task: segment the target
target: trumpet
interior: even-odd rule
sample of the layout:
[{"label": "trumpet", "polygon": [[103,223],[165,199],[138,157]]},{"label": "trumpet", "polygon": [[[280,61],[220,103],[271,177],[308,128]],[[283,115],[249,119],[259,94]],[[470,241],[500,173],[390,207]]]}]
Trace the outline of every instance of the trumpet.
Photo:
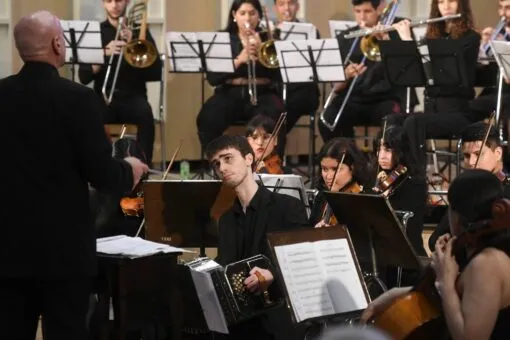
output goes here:
[{"label": "trumpet", "polygon": [[[115,90],[121,64],[123,59],[131,66],[137,68],[146,68],[152,65],[159,56],[156,47],[150,42],[146,40],[147,20],[147,0],[140,0],[134,3],[128,12],[127,18],[120,16],[114,40],[119,40],[121,31],[126,27],[132,31],[139,31],[138,38],[128,41],[122,49],[117,61],[113,75],[113,79],[110,79],[112,73],[113,61],[115,54],[112,53],[109,59],[108,65],[102,89],[102,93],[105,100],[108,105],[111,103]],[[112,84],[108,93],[107,87],[111,80]]]}]

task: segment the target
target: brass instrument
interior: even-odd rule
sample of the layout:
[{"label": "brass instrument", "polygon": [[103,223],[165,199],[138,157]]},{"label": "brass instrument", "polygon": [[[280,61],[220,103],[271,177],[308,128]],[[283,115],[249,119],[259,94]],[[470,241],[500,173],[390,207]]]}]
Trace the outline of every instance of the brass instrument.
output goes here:
[{"label": "brass instrument", "polygon": [[[256,72],[256,62],[254,58],[250,56],[250,58],[247,64],[248,80],[248,92],[250,96],[250,101],[252,105],[256,106],[258,101],[257,99],[257,95]],[[249,21],[245,22],[245,27],[248,29],[252,28],[251,27]],[[247,39],[249,40],[245,43],[248,45],[250,44],[252,39]]]},{"label": "brass instrument", "polygon": [[155,47],[152,43],[146,40],[147,22],[147,0],[140,0],[132,5],[128,12],[127,18],[123,17],[119,18],[116,34],[114,40],[119,40],[122,29],[126,27],[133,31],[139,31],[138,38],[130,40],[121,50],[122,58],[118,58],[113,75],[112,83],[109,94],[107,91],[107,86],[110,81],[113,63],[113,59],[116,54],[111,53],[102,89],[102,93],[106,103],[110,104],[115,90],[121,64],[123,59],[131,66],[137,68],[145,68],[151,66],[159,56]]},{"label": "brass instrument", "polygon": [[[380,61],[381,56],[378,41],[373,34],[385,33],[397,30],[393,27],[389,26],[389,27],[378,28],[364,29],[352,32],[346,35],[345,34],[345,39],[349,39],[362,37],[360,44],[362,52],[369,60],[376,61]],[[417,21],[410,24],[410,28],[417,27],[427,25],[433,23],[456,19],[460,18],[463,15],[459,14],[451,15],[435,18]]]},{"label": "brass instrument", "polygon": [[[498,36],[505,27],[507,23],[506,24],[506,20],[505,16],[502,16],[499,21],[494,30],[493,33],[490,38],[482,47],[482,49],[486,57],[491,57],[490,53],[490,42],[497,39]],[[508,33],[505,29],[504,37],[505,39],[508,34]]]},{"label": "brass instrument", "polygon": [[263,42],[259,48],[258,53],[258,59],[261,64],[265,67],[271,69],[275,69],[279,67],[279,63],[278,61],[276,49],[274,43],[274,38],[273,33],[270,27],[269,22],[267,11],[267,7],[264,6],[264,14],[267,32],[268,36],[267,37],[267,41]]}]

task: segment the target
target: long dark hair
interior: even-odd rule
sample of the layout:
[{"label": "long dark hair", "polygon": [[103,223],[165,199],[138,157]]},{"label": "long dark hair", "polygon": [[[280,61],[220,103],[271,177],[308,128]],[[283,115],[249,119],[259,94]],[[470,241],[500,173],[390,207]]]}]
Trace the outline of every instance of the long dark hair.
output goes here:
[{"label": "long dark hair", "polygon": [[[470,3],[470,0],[456,0],[458,5],[458,13],[462,15],[462,18],[454,19],[450,34],[453,39],[456,39],[460,37],[467,31],[474,28],[474,22],[473,15]],[[437,39],[442,37],[445,33],[446,25],[445,21],[429,24],[427,29],[426,36],[429,39]],[[432,0],[429,18],[440,18],[441,16],[438,5],[438,0]]]},{"label": "long dark hair", "polygon": [[259,0],[234,0],[229,11],[228,16],[227,24],[224,30],[226,32],[228,32],[232,34],[237,34],[238,32],[238,27],[236,22],[234,22],[234,19],[232,15],[233,12],[237,12],[238,9],[245,3],[251,4],[257,11],[259,15],[260,18],[262,18],[263,12],[261,4]]},{"label": "long dark hair", "polygon": [[[345,153],[344,163],[351,169],[353,180],[355,181],[360,185],[365,185],[369,184],[370,174],[368,170],[368,161],[365,156],[352,140],[345,138],[334,138],[329,141],[323,146],[318,155],[317,158],[319,164],[325,158],[331,158],[340,162]],[[326,185],[322,176],[320,171],[316,180],[316,187],[320,190],[329,190]]]}]

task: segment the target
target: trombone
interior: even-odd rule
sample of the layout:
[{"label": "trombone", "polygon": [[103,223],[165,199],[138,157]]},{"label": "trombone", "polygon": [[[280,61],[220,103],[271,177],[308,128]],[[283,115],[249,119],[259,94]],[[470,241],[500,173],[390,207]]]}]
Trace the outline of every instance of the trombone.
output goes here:
[{"label": "trombone", "polygon": [[[255,60],[251,55],[248,64],[247,62],[248,82],[248,92],[250,96],[250,101],[253,106],[257,105],[257,95],[256,72],[256,62]],[[247,20],[245,23],[245,27],[248,29],[252,28],[250,24]],[[247,44],[248,46],[249,44],[252,39],[248,39]]]},{"label": "trombone", "polygon": [[[134,38],[123,47],[117,61],[113,75],[113,79],[110,78],[112,73],[113,61],[116,54],[110,56],[102,89],[102,93],[106,103],[109,105],[111,103],[115,89],[121,64],[123,59],[131,66],[137,68],[146,68],[151,66],[159,56],[156,47],[150,41],[146,40],[147,28],[147,13],[148,9],[147,4],[148,0],[141,0],[135,2],[129,10],[127,18],[120,16],[114,40],[119,40],[122,29],[127,26],[132,32],[139,31],[138,38]],[[111,80],[112,84],[108,94],[107,86]]]},{"label": "trombone", "polygon": [[505,29],[504,36],[504,38],[506,38],[508,34],[508,33],[505,28],[506,24],[506,17],[502,16],[499,21],[492,34],[489,40],[482,47],[482,49],[486,57],[491,57],[490,48],[490,42],[497,39],[498,35]]},{"label": "trombone", "polygon": [[[352,81],[347,93],[343,101],[340,109],[335,117],[333,123],[328,122],[325,116],[327,109],[331,103],[332,100],[335,95],[333,88],[327,98],[323,108],[320,114],[320,120],[326,127],[332,131],[334,131],[337,125],[341,115],[355,86],[358,79],[357,75]],[[399,0],[392,0],[387,4],[382,13],[380,21],[383,25],[391,25],[395,18],[397,9],[400,2]],[[352,43],[344,64],[347,66],[358,42],[360,43],[360,47],[364,55],[364,57],[360,64],[364,64],[367,58],[370,60],[375,60],[371,57],[374,55],[373,52],[369,53],[364,50],[363,40],[360,41],[361,35]],[[345,38],[347,38],[346,34]]]}]

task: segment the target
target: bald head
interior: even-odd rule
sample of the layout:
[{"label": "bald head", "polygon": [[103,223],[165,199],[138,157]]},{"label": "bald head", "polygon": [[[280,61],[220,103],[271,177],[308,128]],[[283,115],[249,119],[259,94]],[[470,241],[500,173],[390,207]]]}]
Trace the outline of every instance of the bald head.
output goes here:
[{"label": "bald head", "polygon": [[63,38],[63,32],[58,17],[47,11],[38,11],[21,18],[14,28],[14,35],[15,43],[21,58],[25,61],[41,61],[50,63],[57,67],[61,66],[65,57],[65,44]]}]

